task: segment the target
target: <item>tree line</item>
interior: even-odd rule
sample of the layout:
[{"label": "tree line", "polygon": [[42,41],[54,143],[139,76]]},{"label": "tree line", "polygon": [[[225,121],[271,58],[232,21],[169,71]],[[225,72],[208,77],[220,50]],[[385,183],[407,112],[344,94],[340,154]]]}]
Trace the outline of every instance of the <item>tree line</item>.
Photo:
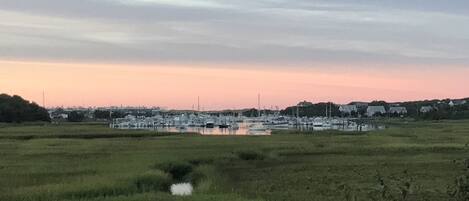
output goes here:
[{"label": "tree line", "polygon": [[[447,99],[441,100],[436,99],[434,100],[414,101],[402,102],[395,102],[391,103],[383,101],[373,101],[366,104],[369,106],[383,106],[388,111],[390,107],[397,106],[406,107],[407,113],[402,115],[400,114],[381,114],[376,116],[391,117],[399,117],[403,116],[418,119],[429,120],[452,119],[469,119],[469,97],[464,104],[451,106],[448,104],[451,100]],[[288,107],[280,111],[280,114],[284,115],[306,117],[326,116],[327,115],[335,116],[354,117],[365,116],[367,107],[359,106],[356,108],[359,110],[350,114],[344,114],[339,111],[340,105],[332,103],[309,103],[307,104],[300,104]],[[432,108],[432,111],[424,112],[419,110],[424,106],[428,106]],[[353,102],[348,105],[354,104]]]},{"label": "tree line", "polygon": [[29,122],[38,121],[43,121],[50,122],[49,112],[44,108],[33,102],[28,101],[19,96],[15,95],[11,96],[6,94],[0,94],[0,122],[13,123]]}]

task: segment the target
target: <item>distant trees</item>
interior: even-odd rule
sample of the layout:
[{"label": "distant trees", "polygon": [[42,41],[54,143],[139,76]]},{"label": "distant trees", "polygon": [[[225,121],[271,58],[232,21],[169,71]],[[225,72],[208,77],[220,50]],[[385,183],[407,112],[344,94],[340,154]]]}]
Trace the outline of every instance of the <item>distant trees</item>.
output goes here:
[{"label": "distant trees", "polygon": [[[287,107],[286,109],[279,111],[282,115],[306,117],[326,116],[326,110],[332,114],[332,116],[353,117],[363,117],[367,116],[367,108],[370,106],[381,106],[385,107],[386,112],[382,112],[374,113],[373,117],[392,117],[396,118],[401,117],[410,117],[416,119],[430,120],[453,119],[469,119],[469,98],[464,98],[466,99],[454,100],[447,99],[441,100],[436,99],[434,100],[412,101],[406,102],[396,102],[390,103],[383,101],[361,102],[353,102],[348,105],[357,105],[357,112],[345,113],[341,114],[339,110],[339,105],[332,103],[303,104],[308,102],[304,101],[294,106]],[[406,112],[402,113],[394,112],[388,112],[391,107],[402,107],[406,108]],[[433,110],[426,112],[419,111],[425,106],[433,108]],[[449,103],[453,101],[453,105]]]},{"label": "distant trees", "polygon": [[388,103],[384,101],[371,101],[373,102],[369,103],[369,106],[383,106],[387,109],[389,109],[389,103]]},{"label": "distant trees", "polygon": [[85,118],[85,114],[84,114],[81,112],[75,111],[73,111],[68,114],[68,119],[66,119],[70,122],[82,122]]},{"label": "distant trees", "polygon": [[242,115],[248,117],[257,117],[259,112],[258,111],[257,109],[252,108],[247,110],[246,110],[242,112]]},{"label": "distant trees", "polygon": [[12,96],[5,94],[0,94],[0,122],[15,123],[27,122],[36,121],[45,121],[49,122],[50,118],[47,110],[41,107],[35,103],[25,100],[21,97],[16,95]]},{"label": "distant trees", "polygon": [[385,115],[384,114],[380,112],[377,112],[373,114],[373,117],[384,117]]},{"label": "distant trees", "polygon": [[331,113],[332,116],[340,116],[341,114],[339,110],[339,106],[335,104],[329,103],[316,103],[318,104],[314,104],[306,106],[294,106],[288,107],[280,112],[283,115],[291,115],[296,116],[298,112],[298,116],[303,117],[305,117],[326,116],[326,112],[327,110],[327,114]]},{"label": "distant trees", "polygon": [[[127,115],[123,112],[119,111],[114,111],[110,112],[109,110],[95,110],[93,115],[95,119],[109,119],[110,117],[112,114],[112,118],[122,118],[126,116]],[[111,113],[111,115],[109,114]]]}]

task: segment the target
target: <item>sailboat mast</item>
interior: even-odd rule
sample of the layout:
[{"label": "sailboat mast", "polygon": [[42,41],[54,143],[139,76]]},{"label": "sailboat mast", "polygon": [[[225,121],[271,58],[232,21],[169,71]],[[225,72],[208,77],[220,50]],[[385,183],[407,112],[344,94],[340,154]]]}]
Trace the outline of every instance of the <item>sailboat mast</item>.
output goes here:
[{"label": "sailboat mast", "polygon": [[198,100],[197,105],[197,111],[200,112],[200,96],[198,96],[198,98],[197,102]]},{"label": "sailboat mast", "polygon": [[325,115],[326,113],[325,117],[328,117],[328,104],[326,102],[326,112]]},{"label": "sailboat mast", "polygon": [[299,117],[299,105],[297,105],[296,108],[296,115],[298,119]]},{"label": "sailboat mast", "polygon": [[260,99],[261,97],[259,92],[258,97],[258,117],[260,117],[261,111],[261,106]]},{"label": "sailboat mast", "polygon": [[42,94],[43,104],[43,108],[46,108],[45,95],[45,90],[43,90]]}]

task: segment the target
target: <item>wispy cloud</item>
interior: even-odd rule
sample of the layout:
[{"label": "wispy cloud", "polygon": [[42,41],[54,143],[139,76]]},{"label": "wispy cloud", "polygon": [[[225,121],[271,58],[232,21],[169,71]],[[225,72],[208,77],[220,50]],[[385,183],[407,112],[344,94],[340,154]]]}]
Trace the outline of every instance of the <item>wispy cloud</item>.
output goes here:
[{"label": "wispy cloud", "polygon": [[202,0],[107,0],[109,1],[121,3],[127,5],[133,5],[144,6],[153,4],[168,5],[176,6],[191,7],[213,8],[227,8],[231,7],[230,5],[217,2],[218,1]]},{"label": "wispy cloud", "polygon": [[469,65],[469,14],[464,9],[469,3],[459,0],[449,6],[439,0],[433,0],[422,7],[412,2],[399,0],[392,3],[385,1],[355,2],[340,0],[319,1],[296,0],[242,0],[238,1],[218,0],[84,0],[80,1],[50,0],[3,0],[0,8],[0,58],[28,60],[58,60],[148,63],[168,62],[181,63],[187,62],[216,63],[266,63],[306,64],[318,61],[351,63],[364,61],[377,62],[419,64],[432,63]]}]

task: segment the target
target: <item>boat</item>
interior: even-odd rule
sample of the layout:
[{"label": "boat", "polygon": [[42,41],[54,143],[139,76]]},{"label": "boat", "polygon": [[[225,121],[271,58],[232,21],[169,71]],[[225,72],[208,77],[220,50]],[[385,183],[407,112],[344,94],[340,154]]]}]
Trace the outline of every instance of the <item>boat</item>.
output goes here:
[{"label": "boat", "polygon": [[239,123],[233,122],[230,127],[231,129],[235,130],[240,128],[238,124]]},{"label": "boat", "polygon": [[250,126],[248,130],[248,134],[256,135],[263,134],[267,134],[268,130],[268,128],[261,124],[254,124]]},{"label": "boat", "polygon": [[219,125],[218,124],[219,128],[228,128],[231,126],[228,124],[224,123]]},{"label": "boat", "polygon": [[320,121],[314,121],[313,123],[313,127],[323,127],[324,123]]},{"label": "boat", "polygon": [[214,128],[215,127],[215,123],[212,121],[207,121],[205,125],[206,128]]}]

